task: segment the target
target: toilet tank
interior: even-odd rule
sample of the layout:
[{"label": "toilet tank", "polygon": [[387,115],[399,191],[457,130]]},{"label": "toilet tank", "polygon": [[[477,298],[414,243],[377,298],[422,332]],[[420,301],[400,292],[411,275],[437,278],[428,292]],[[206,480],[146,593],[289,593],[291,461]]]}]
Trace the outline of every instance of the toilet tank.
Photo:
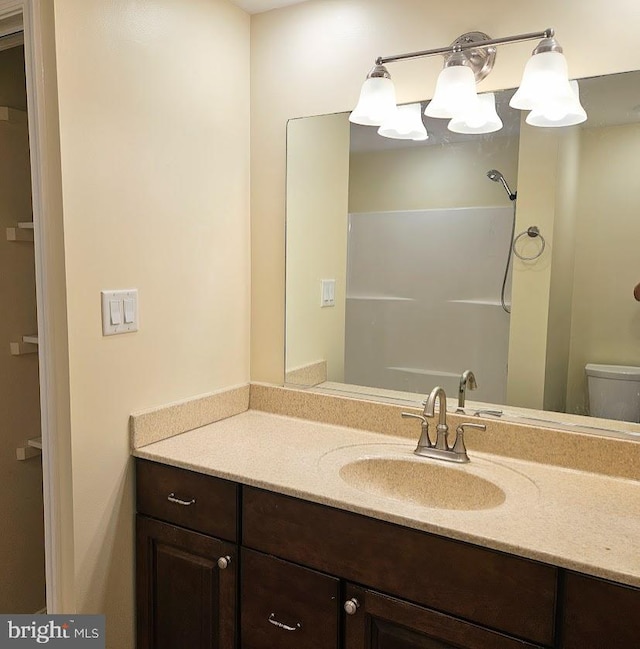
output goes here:
[{"label": "toilet tank", "polygon": [[589,411],[591,416],[625,421],[640,422],[640,367],[611,365],[587,364],[585,370],[587,377],[589,400]]}]

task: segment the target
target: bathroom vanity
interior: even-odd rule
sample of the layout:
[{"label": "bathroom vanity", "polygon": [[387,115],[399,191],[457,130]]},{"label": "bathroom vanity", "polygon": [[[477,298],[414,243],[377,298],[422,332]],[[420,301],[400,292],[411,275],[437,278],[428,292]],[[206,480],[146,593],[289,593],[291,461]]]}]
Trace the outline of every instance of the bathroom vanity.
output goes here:
[{"label": "bathroom vanity", "polygon": [[[344,467],[375,457],[414,462],[406,440],[252,411],[136,450],[137,506],[137,586],[138,648],[205,647],[256,649],[294,648],[393,649],[506,649],[528,647],[636,649],[640,641],[640,568],[632,526],[638,525],[634,502],[625,497],[638,489],[634,482],[474,455],[469,466],[452,470],[492,480],[505,494],[504,502],[456,505],[455,497],[446,507],[424,506],[430,490],[410,502],[346,483]],[[612,514],[600,520],[601,533],[590,530],[600,513],[587,516],[573,500],[588,482],[594,499],[608,490],[614,500],[625,499],[629,511],[612,512],[612,503],[601,503]],[[425,467],[437,461],[414,459]]]}]

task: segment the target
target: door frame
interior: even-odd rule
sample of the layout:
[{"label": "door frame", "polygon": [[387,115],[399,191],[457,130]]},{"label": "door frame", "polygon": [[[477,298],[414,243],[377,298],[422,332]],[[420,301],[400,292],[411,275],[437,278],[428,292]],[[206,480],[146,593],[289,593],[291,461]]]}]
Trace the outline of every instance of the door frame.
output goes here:
[{"label": "door frame", "polygon": [[[62,231],[61,197],[56,201],[56,193],[60,192],[59,132],[51,139],[51,126],[47,129],[52,102],[45,102],[46,92],[45,63],[44,30],[53,29],[53,5],[43,8],[41,0],[0,0],[0,35],[23,32],[24,44],[33,213],[37,312],[41,426],[43,447],[42,451],[45,549],[46,602],[48,613],[73,613],[73,556],[69,549],[69,518],[65,519],[65,485],[71,485],[70,466],[70,432],[68,364],[64,359],[68,349],[68,335],[66,327],[66,289],[60,269],[64,267],[64,248],[61,237],[53,232],[56,226]],[[51,223],[54,217],[60,221],[55,226]],[[61,328],[60,313],[65,313]]]}]

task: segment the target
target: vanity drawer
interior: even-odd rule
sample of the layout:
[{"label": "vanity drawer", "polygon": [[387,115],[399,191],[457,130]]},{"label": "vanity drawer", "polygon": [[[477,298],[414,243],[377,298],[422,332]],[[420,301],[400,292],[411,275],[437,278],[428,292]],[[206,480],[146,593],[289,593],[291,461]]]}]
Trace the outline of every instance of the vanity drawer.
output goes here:
[{"label": "vanity drawer", "polygon": [[238,494],[239,486],[234,483],[210,476],[150,461],[137,459],[136,464],[136,488],[138,512],[183,527],[232,541],[237,540],[238,514]]},{"label": "vanity drawer", "polygon": [[242,548],[241,561],[241,642],[243,649],[301,649],[337,649],[339,638],[339,580],[309,569],[301,567],[267,555]]},{"label": "vanity drawer", "polygon": [[553,645],[556,595],[557,569],[550,566],[351,513],[245,486],[243,493],[243,545],[251,547],[376,589],[389,594],[545,645]]}]

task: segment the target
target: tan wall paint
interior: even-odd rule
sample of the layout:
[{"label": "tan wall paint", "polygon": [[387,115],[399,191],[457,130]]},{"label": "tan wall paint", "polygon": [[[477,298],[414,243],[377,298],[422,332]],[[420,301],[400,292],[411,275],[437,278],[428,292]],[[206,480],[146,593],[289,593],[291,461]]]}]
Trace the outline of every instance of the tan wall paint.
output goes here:
[{"label": "tan wall paint", "polygon": [[[284,319],[285,126],[289,118],[349,110],[355,105],[362,81],[377,56],[440,46],[472,28],[481,29],[493,36],[504,36],[554,26],[567,55],[572,76],[580,77],[640,68],[640,51],[636,45],[640,4],[631,0],[592,0],[588,6],[576,0],[561,3],[549,0],[515,6],[508,0],[493,0],[491,7],[464,0],[454,11],[444,11],[436,0],[311,0],[300,5],[256,15],[252,19],[252,192],[252,379],[277,382],[283,381]],[[390,65],[400,103],[423,99],[432,93],[442,60],[438,58]],[[480,87],[484,90],[517,86],[532,46],[528,43],[501,47],[495,69]],[[592,43],[603,38],[613,38],[617,46],[593,55]]]},{"label": "tan wall paint", "polygon": [[[108,647],[123,649],[133,646],[133,472],[129,453],[128,414],[249,380],[249,16],[224,0],[157,0],[151,3],[117,3],[55,0],[55,15],[68,303],[76,609],[107,613]],[[140,332],[105,339],[101,336],[100,289],[139,288]]]},{"label": "tan wall paint", "polygon": [[[34,246],[33,242],[8,242],[5,235],[6,227],[15,227],[17,221],[32,221],[28,130],[26,122],[17,124],[1,121],[0,126],[0,297],[5,308],[0,323],[0,467],[2,486],[0,492],[0,514],[7,523],[0,538],[0,554],[2,561],[0,572],[0,611],[15,613],[35,613],[45,605],[43,505],[41,457],[20,462],[16,460],[16,448],[23,445],[28,438],[40,437],[38,354],[15,356],[9,355],[9,343],[21,341],[22,334],[37,333]],[[23,47],[0,51],[0,106],[7,106],[26,111],[26,99]]]},{"label": "tan wall paint", "polygon": [[543,405],[544,409],[565,413],[571,334],[577,207],[579,192],[580,149],[581,135],[580,129],[574,128],[563,134],[558,151],[558,170],[553,238],[553,258],[549,294],[545,380]]},{"label": "tan wall paint", "polygon": [[[288,127],[287,209],[290,214],[287,225],[287,285],[289,289],[287,300],[287,372],[322,360],[327,362],[328,380],[344,381],[344,350],[345,328],[347,223],[349,180],[349,123],[346,114],[325,116],[312,120],[292,120]],[[321,279],[332,279],[336,281],[335,306],[320,308]]]},{"label": "tan wall paint", "polygon": [[[638,260],[638,242],[640,238],[640,195],[634,189],[637,185],[637,161],[640,150],[640,125],[636,124],[598,129],[587,129],[582,132],[580,188],[579,192],[572,330],[567,403],[569,412],[587,413],[585,365],[589,363],[640,365],[640,309],[632,294],[634,286],[640,281],[640,264]],[[603,176],[603,164],[607,171]]]},{"label": "tan wall paint", "polygon": [[515,183],[518,171],[518,137],[502,137],[486,142],[457,142],[446,147],[430,146],[383,151],[355,153],[351,156],[349,187],[349,212],[366,212],[483,206],[508,205],[509,201],[501,186],[489,181],[485,173],[494,167],[502,171],[509,182]]}]

